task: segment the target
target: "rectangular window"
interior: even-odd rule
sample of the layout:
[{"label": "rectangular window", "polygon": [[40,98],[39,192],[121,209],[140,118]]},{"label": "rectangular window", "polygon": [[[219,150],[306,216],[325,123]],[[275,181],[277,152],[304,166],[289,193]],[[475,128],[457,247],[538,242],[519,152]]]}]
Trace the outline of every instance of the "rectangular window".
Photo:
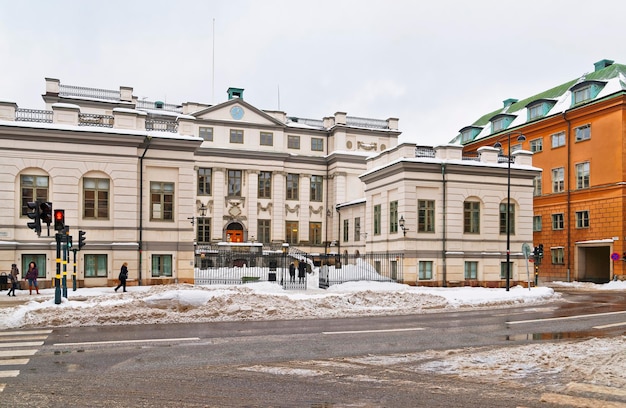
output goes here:
[{"label": "rectangular window", "polygon": [[323,139],[319,138],[312,138],[311,141],[311,150],[314,151],[323,151]]},{"label": "rectangular window", "polygon": [[544,104],[540,103],[529,107],[528,112],[529,120],[532,120],[540,117],[543,116],[543,105]]},{"label": "rectangular window", "polygon": [[558,265],[564,264],[564,248],[560,247],[556,248],[551,248],[551,260],[552,264],[560,264]]},{"label": "rectangular window", "polygon": [[88,254],[84,256],[84,270],[85,278],[102,277],[106,277],[107,275],[108,266],[107,255],[105,254]]},{"label": "rectangular window", "polygon": [[576,221],[576,228],[589,228],[590,225],[589,220],[589,211],[585,210],[583,211],[578,211],[575,213]]},{"label": "rectangular window", "polygon": [[258,198],[271,198],[271,193],[272,173],[268,171],[260,171],[258,177]]},{"label": "rectangular window", "polygon": [[433,262],[431,261],[419,261],[418,267],[419,269],[419,280],[431,280],[433,275]]},{"label": "rectangular window", "polygon": [[48,192],[49,180],[47,176],[25,175],[21,175],[20,179],[21,197],[21,213],[24,217],[29,211],[27,204],[29,202],[34,202],[39,201],[44,202],[48,201]]},{"label": "rectangular window", "polygon": [[390,209],[389,218],[389,232],[392,233],[397,233],[398,231],[398,201],[391,201],[389,209]]},{"label": "rectangular window", "polygon": [[477,278],[478,262],[474,261],[465,261],[464,266],[464,278],[467,280],[476,280]]},{"label": "rectangular window", "polygon": [[321,176],[312,175],[310,179],[310,201],[321,202],[323,198],[323,177]]},{"label": "rectangular window", "polygon": [[291,149],[300,149],[300,136],[298,136],[288,135],[288,148]]},{"label": "rectangular window", "polygon": [[269,244],[271,241],[271,220],[263,220],[259,219],[257,222],[257,227],[258,241],[264,244]]},{"label": "rectangular window", "polygon": [[346,219],[344,220],[343,221],[343,241],[345,242],[349,241],[349,221],[350,220]]},{"label": "rectangular window", "polygon": [[507,234],[507,219],[508,221],[508,230],[510,234],[515,234],[515,204],[509,204],[509,209],[508,216],[506,211],[507,207],[507,203],[500,203],[500,234]]},{"label": "rectangular window", "polygon": [[539,215],[535,215],[533,218],[533,231],[535,232],[542,231],[542,216]]},{"label": "rectangular window", "polygon": [[172,263],[172,255],[164,255],[152,255],[152,266],[151,277],[172,277],[173,272]]},{"label": "rectangular window", "polygon": [[299,200],[299,174],[287,174],[286,183],[286,200]]},{"label": "rectangular window", "polygon": [[203,243],[209,243],[211,240],[211,232],[210,228],[211,224],[211,218],[205,217],[196,217],[197,228],[197,232],[196,241],[198,244]]},{"label": "rectangular window", "polygon": [[265,146],[273,146],[273,133],[269,132],[260,132],[260,145]]},{"label": "rectangular window", "polygon": [[533,192],[533,196],[541,196],[542,194],[542,178],[541,174],[535,177],[533,181],[534,188]]},{"label": "rectangular window", "polygon": [[322,223],[318,222],[310,222],[309,227],[309,240],[312,245],[321,245],[322,241]]},{"label": "rectangular window", "polygon": [[562,213],[558,213],[556,214],[552,214],[552,229],[555,230],[563,230],[564,228],[564,214]]},{"label": "rectangular window", "polygon": [[431,200],[418,200],[418,232],[424,232],[435,233],[435,201]]},{"label": "rectangular window", "polygon": [[562,147],[560,146],[565,146],[565,132],[558,132],[560,133],[553,134],[551,135],[552,147],[553,148]]},{"label": "rectangular window", "polygon": [[211,195],[212,187],[212,168],[199,168],[197,175],[198,195]]},{"label": "rectangular window", "polygon": [[360,217],[355,217],[354,222],[354,241],[356,242],[360,241],[361,232]]},{"label": "rectangular window", "polygon": [[298,244],[299,241],[298,236],[299,223],[296,221],[286,221],[286,230],[285,234],[286,238],[286,242],[290,244]]},{"label": "rectangular window", "polygon": [[503,129],[504,127],[504,119],[502,118],[501,118],[494,120],[492,123],[492,133],[495,133]]},{"label": "rectangular window", "polygon": [[592,87],[588,86],[577,90],[573,92],[573,103],[576,104],[586,101],[590,99],[591,99],[591,88]]},{"label": "rectangular window", "polygon": [[30,262],[35,262],[38,269],[38,278],[45,279],[46,275],[46,255],[40,254],[22,254],[22,265],[21,274],[22,278],[25,278]]},{"label": "rectangular window", "polygon": [[537,152],[541,152],[543,149],[543,140],[542,138],[538,138],[530,141],[530,150],[535,153]]},{"label": "rectangular window", "polygon": [[86,219],[109,219],[109,179],[95,178],[84,178],[83,183],[83,201],[84,199],[83,208],[84,206],[83,217]]},{"label": "rectangular window", "polygon": [[151,196],[151,210],[150,219],[164,221],[166,220],[171,221],[174,219],[173,215],[174,193],[174,183],[160,182],[150,182]]},{"label": "rectangular window", "polygon": [[375,205],[373,209],[374,211],[373,223],[374,225],[374,235],[380,235],[381,233],[381,205]]},{"label": "rectangular window", "polygon": [[590,187],[590,171],[589,162],[582,163],[576,164],[577,189],[585,189]]},{"label": "rectangular window", "polygon": [[239,129],[231,129],[230,132],[230,143],[244,144],[244,137],[243,130]]},{"label": "rectangular window", "polygon": [[213,128],[211,127],[201,127],[203,126],[199,127],[199,136],[205,141],[213,141]]},{"label": "rectangular window", "polygon": [[240,197],[242,190],[242,170],[228,170],[228,196],[233,196]]},{"label": "rectangular window", "polygon": [[475,234],[480,234],[480,202],[466,201],[464,204],[464,233]]},{"label": "rectangular window", "polygon": [[588,124],[575,128],[575,141],[578,142],[591,139],[590,138],[590,124]]},{"label": "rectangular window", "polygon": [[557,168],[552,170],[552,189],[553,193],[563,192],[564,190],[564,169],[562,166],[561,168]]},{"label": "rectangular window", "polygon": [[506,279],[507,274],[507,270],[509,275],[509,279],[512,279],[513,273],[513,264],[512,262],[506,263],[508,262],[501,262],[500,278],[502,279]]}]

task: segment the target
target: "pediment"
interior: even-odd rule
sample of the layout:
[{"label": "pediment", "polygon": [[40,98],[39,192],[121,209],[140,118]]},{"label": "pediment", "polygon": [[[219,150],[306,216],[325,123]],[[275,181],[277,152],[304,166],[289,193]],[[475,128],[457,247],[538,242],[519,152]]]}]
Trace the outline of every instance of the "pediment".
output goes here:
[{"label": "pediment", "polygon": [[239,98],[234,98],[230,100],[190,114],[195,117],[197,121],[218,122],[222,123],[226,122],[234,124],[241,123],[270,126],[285,126],[285,124],[272,116],[259,109]]}]

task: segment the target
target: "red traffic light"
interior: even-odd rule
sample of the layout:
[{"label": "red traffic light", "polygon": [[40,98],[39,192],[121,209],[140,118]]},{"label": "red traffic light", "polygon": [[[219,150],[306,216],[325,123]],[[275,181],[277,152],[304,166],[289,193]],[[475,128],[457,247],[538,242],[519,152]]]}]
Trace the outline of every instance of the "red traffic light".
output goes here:
[{"label": "red traffic light", "polygon": [[60,231],[64,230],[65,226],[64,217],[64,210],[54,210],[54,224],[55,230]]}]

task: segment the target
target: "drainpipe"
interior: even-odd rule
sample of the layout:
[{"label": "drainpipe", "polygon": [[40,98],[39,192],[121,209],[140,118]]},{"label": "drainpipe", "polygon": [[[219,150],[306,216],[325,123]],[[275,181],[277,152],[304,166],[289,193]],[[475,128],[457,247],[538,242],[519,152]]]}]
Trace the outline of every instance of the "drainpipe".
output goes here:
[{"label": "drainpipe", "polygon": [[447,236],[446,211],[447,195],[447,181],[445,175],[445,163],[442,163],[441,166],[442,183],[443,191],[443,233],[442,242],[443,282],[442,281],[443,287],[447,287],[447,261],[446,256],[447,246],[446,248],[447,240],[446,242]]},{"label": "drainpipe", "polygon": [[570,218],[571,212],[571,192],[570,185],[571,153],[571,144],[569,139],[571,132],[571,122],[566,117],[566,111],[563,111],[563,118],[566,123],[567,121],[567,132],[566,136],[567,154],[567,169],[565,177],[566,181],[567,202],[566,203],[567,210],[565,220],[567,227],[567,237],[566,252],[564,255],[567,259],[566,263],[567,281],[570,282],[570,264],[571,254],[570,250],[571,238]]},{"label": "drainpipe", "polygon": [[143,238],[143,171],[144,167],[143,162],[145,156],[149,148],[151,141],[151,136],[146,136],[145,140],[146,144],[145,149],[143,153],[140,157],[139,164],[140,165],[139,176],[140,181],[139,184],[139,228],[138,251],[138,285],[141,286],[142,284],[142,272],[143,264],[142,260]]},{"label": "drainpipe", "polygon": [[[330,219],[329,215],[333,214],[329,210],[329,186],[330,182],[329,173],[329,164],[327,158],[326,163],[326,187],[325,206],[326,210],[325,215],[326,222],[325,223],[325,256],[327,256],[329,243],[328,236],[329,227]],[[327,134],[326,141],[326,153],[328,156],[329,148],[329,138]],[[327,259],[324,260],[327,262]]]},{"label": "drainpipe", "polygon": [[[337,247],[337,251],[340,261],[341,259],[341,241],[342,237],[341,236],[341,215],[340,210],[338,206],[336,206],[336,210],[338,215],[338,232]],[[342,262],[342,266],[343,268],[343,264]]]}]

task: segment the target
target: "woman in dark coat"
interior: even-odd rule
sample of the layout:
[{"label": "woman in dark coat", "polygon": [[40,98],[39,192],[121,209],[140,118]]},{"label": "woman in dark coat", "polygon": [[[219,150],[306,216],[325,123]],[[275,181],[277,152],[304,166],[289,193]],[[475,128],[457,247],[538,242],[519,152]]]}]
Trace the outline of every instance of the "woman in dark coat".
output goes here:
[{"label": "woman in dark coat", "polygon": [[25,277],[28,281],[30,294],[32,295],[32,290],[34,285],[37,294],[39,294],[38,287],[37,279],[38,277],[38,270],[35,262],[30,262],[28,272],[27,272]]},{"label": "woman in dark coat", "polygon": [[298,278],[299,283],[303,283],[304,281],[306,269],[306,265],[304,261],[300,261],[298,264]]},{"label": "woman in dark coat", "polygon": [[115,289],[116,292],[120,287],[123,287],[123,292],[126,292],[126,281],[128,277],[128,273],[127,262],[124,262],[121,268],[118,278],[120,282],[118,286]]}]

